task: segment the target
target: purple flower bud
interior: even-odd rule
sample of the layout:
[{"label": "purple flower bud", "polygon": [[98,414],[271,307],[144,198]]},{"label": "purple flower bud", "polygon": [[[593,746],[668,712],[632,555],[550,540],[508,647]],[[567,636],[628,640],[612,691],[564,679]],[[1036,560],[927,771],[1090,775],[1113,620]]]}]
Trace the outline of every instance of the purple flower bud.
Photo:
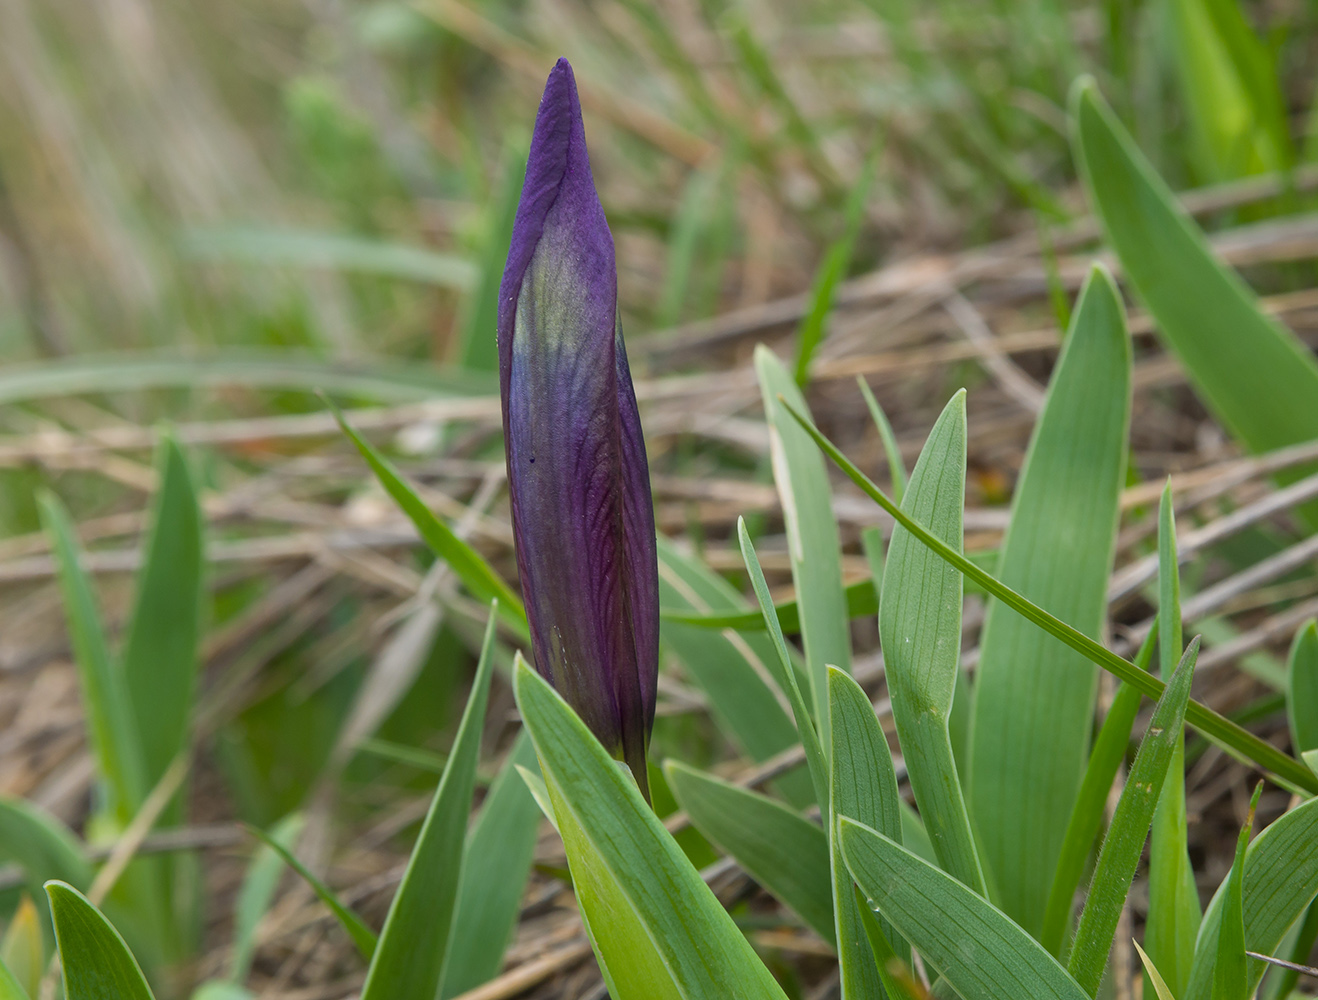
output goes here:
[{"label": "purple flower bud", "polygon": [[499,300],[498,337],[503,417],[513,528],[536,669],[557,688],[609,751],[627,762],[648,799],[645,757],[655,711],[659,624],[655,527],[644,442],[618,318],[614,245],[592,180],[579,101],[571,66],[561,58],[550,74],[539,108]]}]

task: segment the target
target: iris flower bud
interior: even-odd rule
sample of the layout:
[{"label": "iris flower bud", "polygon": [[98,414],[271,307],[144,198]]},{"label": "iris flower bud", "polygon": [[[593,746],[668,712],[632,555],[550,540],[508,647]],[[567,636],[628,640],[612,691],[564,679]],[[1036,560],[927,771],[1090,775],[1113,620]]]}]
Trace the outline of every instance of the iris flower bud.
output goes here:
[{"label": "iris flower bud", "polygon": [[513,530],[535,666],[558,690],[607,749],[628,764],[648,799],[645,759],[655,711],[659,626],[656,537],[645,447],[618,316],[614,245],[592,178],[579,99],[571,66],[561,58],[550,74],[539,108],[499,299],[498,336],[503,421]]}]

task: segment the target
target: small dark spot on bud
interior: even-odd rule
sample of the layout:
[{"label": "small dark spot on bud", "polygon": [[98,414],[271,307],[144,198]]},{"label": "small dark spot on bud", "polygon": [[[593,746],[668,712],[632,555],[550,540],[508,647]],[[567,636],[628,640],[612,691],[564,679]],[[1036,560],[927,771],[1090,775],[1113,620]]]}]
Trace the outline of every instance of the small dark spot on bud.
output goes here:
[{"label": "small dark spot on bud", "polygon": [[529,460],[531,464],[535,464],[535,457],[531,456]]}]

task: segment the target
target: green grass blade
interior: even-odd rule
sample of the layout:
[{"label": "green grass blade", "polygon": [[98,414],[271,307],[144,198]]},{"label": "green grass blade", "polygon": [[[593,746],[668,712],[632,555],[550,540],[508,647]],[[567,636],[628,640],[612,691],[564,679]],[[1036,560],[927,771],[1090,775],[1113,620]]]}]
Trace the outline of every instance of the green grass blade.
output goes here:
[{"label": "green grass blade", "polygon": [[47,880],[54,879],[67,882],[77,887],[88,887],[94,875],[94,869],[76,835],[57,819],[33,804],[21,799],[0,796],[0,854],[20,865],[34,884],[39,885]]},{"label": "green grass blade", "polygon": [[1155,965],[1137,941],[1134,941],[1134,945],[1139,955],[1149,982],[1157,1000],[1176,1000],[1175,994],[1169,988]]},{"label": "green grass blade", "polygon": [[[1299,920],[1318,893],[1318,852],[1312,848],[1318,841],[1318,798],[1310,798],[1274,821],[1253,840],[1246,850],[1243,868],[1243,906],[1246,949],[1263,954],[1275,954],[1288,929]],[[1188,988],[1181,1000],[1210,1000],[1226,886],[1222,885],[1205,911]],[[1263,962],[1248,961],[1248,988],[1256,987],[1265,970]]]},{"label": "green grass blade", "polygon": [[[703,629],[731,629],[741,632],[763,631],[765,627],[763,616],[756,610],[701,613],[681,610],[674,607],[666,607],[661,610],[661,621],[692,626]],[[871,580],[862,580],[846,586],[844,590],[844,600],[848,619],[868,617],[877,613],[879,604],[874,584]],[[777,603],[775,607],[780,626],[785,633],[796,633],[801,631],[799,603],[794,599]]]},{"label": "green grass blade", "polygon": [[785,996],[711,891],[645,802],[633,779],[622,771],[560,696],[519,657],[515,671],[516,700],[536,747],[572,869],[574,886],[612,997],[616,1000],[722,1000],[726,998],[785,1000]]},{"label": "green grass blade", "polygon": [[1109,957],[1114,935],[1149,830],[1153,815],[1182,727],[1200,643],[1192,641],[1154,712],[1119,801],[1093,873],[1068,966],[1070,972],[1091,997],[1096,995]]},{"label": "green grass blade", "polygon": [[99,770],[106,783],[110,806],[118,821],[129,823],[146,794],[147,787],[137,737],[137,725],[120,671],[113,665],[89,577],[81,565],[79,547],[67,511],[54,495],[42,494],[39,499],[42,521],[54,549],[59,583],[71,634],[90,737]]},{"label": "green grass blade", "polygon": [[[1107,610],[1106,591],[1114,553],[1131,406],[1131,349],[1120,298],[1108,273],[1096,267],[1085,282],[1026,455],[997,567],[997,579],[1093,638],[1099,634]],[[1066,829],[1085,770],[1099,674],[1082,654],[1067,650],[999,602],[992,603],[986,615],[976,676],[967,796],[986,868],[1001,893],[1000,906],[1029,932],[1038,936]]]},{"label": "green grass blade", "polygon": [[[1125,272],[1156,321],[1159,334],[1183,364],[1197,390],[1215,416],[1251,451],[1266,451],[1318,437],[1318,360],[1293,334],[1261,311],[1256,297],[1239,277],[1214,258],[1199,228],[1178,206],[1170,190],[1147,162],[1090,81],[1075,88],[1071,103],[1075,152],[1094,205]],[[1312,467],[1290,469],[1281,479],[1288,482],[1312,472]],[[1311,523],[1318,518],[1318,503],[1302,507]]]},{"label": "green grass blade", "polygon": [[840,822],[840,837],[847,864],[870,904],[887,918],[921,955],[925,963],[938,971],[963,1000],[1086,1000],[1086,994],[1048,952],[1001,911],[953,877],[926,862],[874,830],[844,818]]},{"label": "green grass blade", "polygon": [[[754,762],[763,761],[800,741],[794,723],[769,684],[777,654],[767,634],[717,633],[662,617],[660,625],[661,640],[678,655],[686,671],[705,693],[711,713],[720,731]],[[684,556],[668,539],[660,536],[658,546],[661,609],[684,609],[700,614],[726,610],[751,616],[762,631],[765,619],[758,609],[751,610],[741,595],[697,558]],[[774,783],[792,805],[803,807],[814,799],[808,776],[799,770]]]},{"label": "green grass blade", "polygon": [[[19,989],[18,994],[10,994],[25,1000],[37,996],[46,964],[45,943],[43,932],[44,921],[32,897],[24,893],[5,930],[3,940],[0,940],[0,961]],[[45,895],[41,893],[42,902],[47,905]]]},{"label": "green grass blade", "polygon": [[147,784],[154,786],[184,745],[189,730],[198,665],[197,649],[202,604],[203,542],[203,519],[184,455],[172,437],[163,438],[156,463],[160,482],[150,522],[151,526],[122,657],[123,678],[133,712]]},{"label": "green grass blade", "polygon": [[[1164,688],[1163,683],[1109,650],[1093,639],[1002,584],[980,566],[948,546],[904,512],[887,496],[799,411],[787,405],[787,409],[830,459],[868,496],[918,539],[986,592],[1113,675],[1135,687],[1150,698],[1160,698]],[[1249,760],[1270,771],[1288,787],[1318,793],[1318,777],[1307,767],[1220,714],[1192,700],[1185,719],[1214,744],[1234,755]]]},{"label": "green grass blade", "polygon": [[743,518],[738,518],[738,534],[741,551],[758,601],[777,655],[770,663],[776,666],[775,679],[789,699],[806,759],[817,802],[823,811],[827,806],[829,791],[827,762],[820,739],[796,678],[786,643],[774,612],[766,581]]},{"label": "green grass blade", "polygon": [[401,279],[465,290],[477,280],[476,267],[466,259],[417,247],[334,233],[251,227],[227,227],[189,230],[183,234],[182,246],[185,253],[197,259],[222,260],[265,265],[280,265],[356,272],[380,277]]},{"label": "green grass blade", "polygon": [[325,400],[345,434],[350,438],[388,493],[413,523],[422,538],[438,558],[444,559],[475,597],[484,602],[498,600],[505,622],[524,638],[528,635],[524,607],[520,599],[482,556],[456,535],[448,525],[432,512],[392,465],[350,427],[337,407],[327,399]]},{"label": "green grass blade", "polygon": [[104,355],[81,355],[6,365],[0,376],[0,405],[32,400],[83,394],[124,394],[162,388],[197,388],[215,386],[240,386],[245,390],[260,388],[306,392],[327,391],[391,403],[421,402],[439,397],[471,397],[498,393],[497,379],[484,373],[438,369],[379,358],[336,362],[287,350],[228,349],[220,351],[170,354],[162,351],[121,352]]},{"label": "green grass blade", "polygon": [[[1143,697],[1137,689],[1124,683],[1119,686],[1096,739],[1067,829],[1046,908],[1042,934],[1039,939],[1054,956],[1062,957],[1074,898],[1095,840],[1103,823],[1107,799],[1118,770],[1125,757],[1132,729]],[[1154,651],[1158,629],[1156,623],[1135,658],[1135,664],[1142,669],[1147,669]]]},{"label": "green grass blade", "polygon": [[[897,527],[891,538],[881,589],[879,627],[894,718],[916,801],[943,869],[980,894],[986,894],[986,881],[976,845],[948,730],[960,661],[962,576],[903,528]],[[931,528],[940,541],[959,553],[962,542],[966,445],[965,390],[955,393],[935,424],[910,479],[902,505],[903,512]]]},{"label": "green grass blade", "polygon": [[0,1000],[29,1000],[29,994],[20,983],[19,979],[14,975],[3,961],[0,961]]},{"label": "green grass blade", "polygon": [[[230,965],[229,979],[236,984],[241,984],[249,974],[256,947],[256,931],[272,902],[287,863],[278,851],[264,843],[257,851],[249,865],[235,904],[232,959]],[[269,833],[270,838],[289,851],[303,828],[305,817],[299,813],[293,813],[278,822]]]},{"label": "green grass blade", "polygon": [[794,582],[801,613],[801,626],[813,705],[818,709],[817,721],[821,743],[828,746],[826,702],[827,665],[833,665],[850,672],[851,662],[850,638],[842,583],[839,536],[826,469],[821,456],[785,410],[783,400],[801,410],[805,409],[804,397],[777,357],[766,346],[757,346],[754,357],[769,429],[772,463],[786,527]]},{"label": "green grass blade", "polygon": [[471,691],[444,771],[400,885],[394,897],[363,985],[361,1000],[393,1000],[400,997],[434,997],[439,989],[453,920],[463,862],[467,821],[471,806],[494,659],[492,654],[498,613],[497,603],[493,603]]},{"label": "green grass blade", "polygon": [[331,911],[352,940],[361,955],[369,960],[377,949],[378,938],[358,915],[339,900],[336,893],[298,859],[286,845],[267,832],[255,827],[248,827],[249,831],[259,839],[301,877]]},{"label": "green grass blade", "polygon": [[1237,0],[1171,0],[1169,21],[1173,31],[1173,50],[1196,147],[1195,163],[1213,180],[1222,181],[1264,171],[1286,169],[1293,158],[1283,95],[1279,89],[1273,53],[1248,24]]},{"label": "green grass blade", "polygon": [[[851,676],[831,667],[829,674],[829,709],[831,720],[830,862],[832,867],[833,907],[838,934],[842,1000],[862,1000],[879,995],[881,988],[892,994],[889,960],[894,956],[909,965],[909,945],[889,922],[879,920],[867,906],[858,905],[853,879],[843,857],[837,831],[839,818],[844,815],[881,832],[895,843],[902,843],[901,799],[890,749],[868,696]],[[876,951],[876,937],[881,940]]]},{"label": "green grass blade", "polygon": [[138,964],[119,933],[100,912],[74,887],[59,881],[50,881],[46,885],[62,965],[65,1000],[152,1000],[152,994]]},{"label": "green grass blade", "polygon": [[467,838],[452,932],[440,990],[442,1000],[479,986],[498,975],[505,952],[515,930],[537,838],[540,810],[517,769],[537,766],[529,734],[522,730],[484,801],[478,817]]},{"label": "green grass blade", "polygon": [[[1194,875],[1188,854],[1188,830],[1185,795],[1185,742],[1183,730],[1176,742],[1171,764],[1154,814],[1150,836],[1148,880],[1149,906],[1145,929],[1145,948],[1175,994],[1183,992],[1188,982],[1201,915]],[[1183,641],[1180,601],[1180,582],[1171,489],[1169,482],[1160,500],[1158,544],[1159,558],[1159,627],[1160,671],[1164,678],[1172,676],[1175,656]]]},{"label": "green grass blade", "polygon": [[815,352],[824,339],[837,287],[846,276],[868,203],[869,195],[878,171],[878,152],[877,148],[868,158],[848,199],[844,214],[843,232],[826,250],[823,260],[815,276],[808,308],[799,326],[797,353],[794,370],[795,381],[800,386],[806,386],[810,379],[810,367]]},{"label": "green grass blade", "polygon": [[681,808],[686,811],[695,827],[716,846],[736,860],[749,875],[796,913],[830,945],[835,945],[833,902],[830,894],[829,849],[824,830],[784,805],[754,791],[737,787],[674,760],[664,763],[664,773]]},{"label": "green grass blade", "polygon": [[[1294,965],[1302,965],[1307,961],[1318,939],[1318,905],[1311,904],[1304,918],[1296,928],[1293,937],[1293,944],[1288,959]],[[1298,982],[1299,970],[1292,968],[1278,968],[1273,970],[1266,990],[1259,994],[1262,1000],[1287,1000],[1295,989]]]},{"label": "green grass blade", "polygon": [[484,242],[478,265],[478,277],[464,305],[459,334],[459,361],[463,368],[473,371],[497,372],[498,364],[496,329],[499,291],[511,241],[512,230],[524,180],[527,149],[519,143],[510,143],[504,151],[502,173],[488,219]]},{"label": "green grass blade", "polygon": [[[764,617],[757,611],[734,611],[707,613],[684,611],[674,607],[661,608],[661,620],[706,629],[732,629],[739,632],[765,631]],[[882,581],[877,578],[859,581],[845,586],[844,593],[847,614],[850,619],[867,618],[876,614],[879,609],[879,596],[877,588]],[[799,607],[795,600],[786,600],[775,605],[781,629],[788,634],[800,631]],[[965,554],[967,558],[986,572],[992,573],[997,563],[998,550],[987,550]],[[982,593],[983,589],[976,580],[965,580],[966,592]]]},{"label": "green grass blade", "polygon": [[1252,797],[1247,820],[1238,837],[1234,862],[1224,885],[1218,937],[1212,980],[1211,1000],[1246,1000],[1253,993],[1248,984],[1248,976],[1243,905],[1244,858],[1253,826],[1254,818],[1262,786],[1260,781]]},{"label": "green grass blade", "polygon": [[901,504],[908,479],[908,474],[892,428],[884,410],[879,403],[863,376],[857,376],[857,383],[881,438],[892,482],[892,494],[895,501]]},{"label": "green grass blade", "polygon": [[1318,620],[1311,620],[1297,632],[1288,656],[1286,703],[1293,750],[1298,754],[1318,748]]}]

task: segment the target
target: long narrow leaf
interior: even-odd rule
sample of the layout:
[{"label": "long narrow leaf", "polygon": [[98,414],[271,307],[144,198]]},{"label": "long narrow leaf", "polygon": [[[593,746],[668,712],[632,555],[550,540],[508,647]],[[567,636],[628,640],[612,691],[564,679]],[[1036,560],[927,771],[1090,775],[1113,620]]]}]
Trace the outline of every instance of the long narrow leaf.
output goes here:
[{"label": "long narrow leaf", "polygon": [[737,526],[740,548],[763,616],[776,652],[775,679],[789,699],[806,759],[817,801],[822,809],[826,808],[829,794],[827,761],[809,710],[796,678],[786,643],[774,611],[766,580],[743,519],[739,517]]},{"label": "long narrow leaf", "polygon": [[352,940],[361,955],[369,961],[378,946],[378,937],[357,914],[340,901],[332,889],[301,862],[287,845],[273,835],[253,826],[249,831],[259,839],[308,884],[316,895],[331,911]]},{"label": "long narrow leaf", "polygon": [[785,1000],[785,995],[670,835],[648,807],[631,776],[625,775],[560,696],[519,657],[515,671],[516,700],[536,747],[573,872],[574,885],[613,1000],[723,1000],[727,998]]},{"label": "long narrow leaf", "polygon": [[[1150,698],[1160,698],[1164,688],[1163,683],[1104,647],[1099,643],[999,582],[989,573],[947,545],[906,514],[888,497],[800,412],[787,405],[786,410],[798,421],[830,459],[868,496],[924,544],[992,596],[1110,673],[1135,687]],[[1288,785],[1318,794],[1318,777],[1305,766],[1230,720],[1192,700],[1187,710],[1187,720],[1212,742],[1232,754],[1248,759],[1273,772]]]},{"label": "long narrow leaf", "polygon": [[[711,713],[721,732],[755,762],[763,761],[797,743],[799,738],[789,712],[775,695],[771,680],[777,653],[768,635],[717,632],[661,618],[661,640],[677,654],[687,672],[705,693]],[[764,621],[758,609],[751,610],[742,596],[721,577],[694,557],[687,557],[661,535],[658,546],[661,609],[685,608],[698,613],[745,609],[762,630]],[[774,784],[794,806],[802,807],[813,799],[808,776],[798,769]]]},{"label": "long narrow leaf", "polygon": [[[1131,407],[1131,349],[1120,298],[1108,273],[1095,267],[1085,282],[1027,452],[997,566],[997,580],[1094,638],[1099,634],[1107,609],[1106,591],[1114,553]],[[985,864],[999,889],[1002,908],[1032,934],[1040,933],[1053,874],[1085,769],[1099,673],[1083,655],[1065,648],[998,601],[987,610],[975,680],[968,797]]]},{"label": "long narrow leaf", "polygon": [[[1136,688],[1124,683],[1119,686],[1096,740],[1067,829],[1050,893],[1040,940],[1054,956],[1062,956],[1075,894],[1104,818],[1107,799],[1119,768],[1125,757],[1132,730],[1143,698]],[[1156,623],[1135,658],[1135,664],[1145,670],[1151,661],[1158,631]]]},{"label": "long narrow leaf", "polygon": [[[1201,915],[1195,879],[1188,854],[1188,830],[1185,795],[1185,739],[1180,733],[1152,822],[1149,852],[1149,908],[1145,931],[1145,946],[1157,969],[1161,971],[1174,994],[1183,992],[1188,982]],[[1179,569],[1170,481],[1161,496],[1159,516],[1159,639],[1161,675],[1170,678],[1182,640]]]},{"label": "long narrow leaf", "polygon": [[879,995],[880,987],[890,995],[895,992],[888,966],[892,956],[909,965],[909,946],[890,923],[878,919],[868,907],[858,905],[854,881],[843,856],[838,831],[839,818],[844,815],[877,830],[898,844],[902,842],[901,800],[891,753],[869,698],[854,678],[835,668],[829,668],[829,709],[831,720],[830,862],[832,866],[833,908],[837,927],[842,1000],[866,1000]]},{"label": "long narrow leaf", "polygon": [[1297,754],[1318,748],[1318,620],[1311,620],[1296,633],[1288,656],[1286,702],[1293,750]]},{"label": "long narrow leaf", "polygon": [[341,412],[332,402],[325,400],[342,429],[352,441],[386,490],[412,522],[420,535],[437,557],[445,560],[474,596],[483,601],[497,600],[507,623],[525,639],[527,633],[525,610],[520,599],[484,558],[453,532],[443,520],[433,513],[390,463],[348,425]]},{"label": "long narrow leaf", "polygon": [[1252,797],[1246,822],[1239,833],[1233,866],[1224,884],[1217,945],[1212,978],[1212,1000],[1247,1000],[1252,992],[1248,984],[1248,976],[1243,905],[1244,860],[1262,787],[1262,781],[1257,786]]},{"label": "long narrow leaf", "polygon": [[[986,894],[986,884],[948,731],[960,660],[962,575],[899,526],[890,541],[881,590],[879,627],[895,722],[916,801],[942,867],[979,894]],[[902,504],[903,512],[931,528],[939,540],[957,552],[961,551],[966,449],[965,390],[955,393],[935,424],[910,479]]]},{"label": "long narrow leaf", "polygon": [[1096,996],[1110,952],[1114,934],[1148,833],[1152,818],[1183,723],[1199,647],[1198,639],[1192,641],[1154,712],[1127,781],[1099,855],[1067,968],[1090,996]]},{"label": "long narrow leaf", "polygon": [[795,912],[829,944],[835,944],[833,902],[829,890],[829,849],[824,830],[785,806],[761,794],[729,784],[677,761],[667,761],[663,769],[679,805],[684,809],[697,829],[713,843],[736,860],[748,874]]},{"label": "long narrow leaf", "polygon": [[183,453],[176,442],[168,436],[162,441],[157,464],[160,482],[150,523],[151,527],[122,658],[123,675],[136,726],[147,784],[154,785],[184,745],[192,711],[198,659],[197,654],[202,598],[203,547],[201,511]]},{"label": "long narrow leaf", "polygon": [[528,734],[522,730],[483,803],[479,816],[466,839],[460,885],[440,994],[442,1000],[474,988],[497,976],[515,929],[538,834],[539,809],[517,769],[535,767],[535,753]]},{"label": "long narrow leaf", "polygon": [[820,455],[786,411],[784,401],[804,411],[804,397],[778,358],[763,345],[756,348],[754,359],[769,428],[772,463],[787,532],[793,579],[801,612],[801,626],[811,693],[821,744],[829,746],[826,706],[827,665],[851,671],[851,649],[840,565],[840,541],[826,468]]},{"label": "long narrow leaf", "polygon": [[850,870],[872,906],[887,918],[964,1000],[1087,1000],[1087,995],[1047,951],[1001,911],[960,882],[874,830],[845,818],[840,821],[842,849]]},{"label": "long narrow leaf", "polygon": [[[1089,80],[1076,87],[1071,100],[1074,150],[1094,205],[1125,272],[1156,321],[1158,331],[1186,369],[1197,390],[1216,417],[1251,451],[1266,451],[1318,437],[1318,360],[1293,334],[1261,311],[1256,297],[1242,280],[1213,256],[1200,230],[1179,206],[1170,190],[1149,164]],[[1288,482],[1311,472],[1313,466],[1289,470],[1279,478]],[[1301,508],[1312,522],[1318,517],[1318,503]]]},{"label": "long narrow leaf", "polygon": [[401,997],[432,998],[438,992],[449,941],[462,867],[467,820],[470,812],[494,660],[493,651],[499,604],[493,601],[476,673],[448,760],[400,885],[394,897],[363,985],[361,1000],[394,1000]]},{"label": "long narrow leaf", "polygon": [[121,675],[112,662],[89,577],[82,566],[73,527],[64,506],[51,494],[42,494],[39,500],[43,523],[52,540],[65,609],[69,624],[91,741],[99,769],[106,782],[114,815],[124,824],[130,822],[146,793],[146,783],[131,705]]},{"label": "long narrow leaf", "polygon": [[[1288,929],[1299,920],[1318,893],[1318,823],[1318,798],[1311,798],[1274,821],[1253,840],[1246,850],[1243,868],[1243,906],[1246,949],[1263,954],[1275,954]],[[1210,1000],[1226,886],[1222,885],[1205,911],[1188,988],[1181,1000]],[[1265,970],[1264,963],[1251,959],[1248,964],[1248,988],[1256,987]]]},{"label": "long narrow leaf", "polygon": [[52,881],[46,884],[62,966],[65,1000],[152,1000],[152,994],[138,964],[119,933],[99,911],[77,890],[64,882]]}]

